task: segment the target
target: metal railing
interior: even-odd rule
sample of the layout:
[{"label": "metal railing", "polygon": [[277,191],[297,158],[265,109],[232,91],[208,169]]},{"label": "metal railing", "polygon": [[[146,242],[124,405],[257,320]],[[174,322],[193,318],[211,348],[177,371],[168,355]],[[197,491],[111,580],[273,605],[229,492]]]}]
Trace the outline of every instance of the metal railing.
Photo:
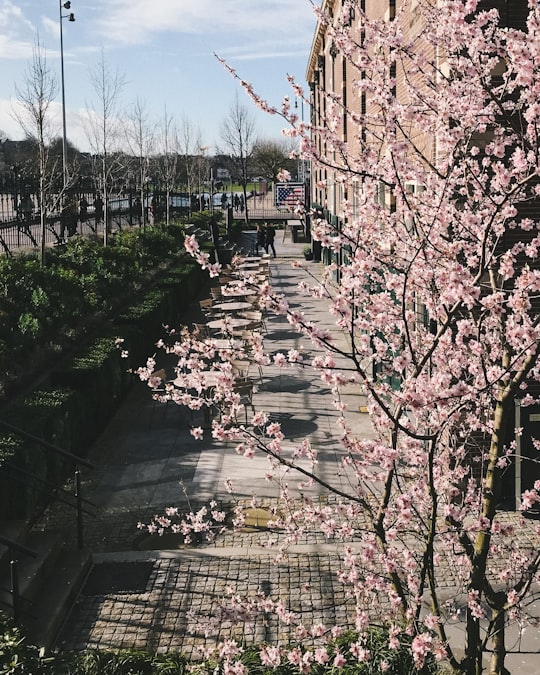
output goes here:
[{"label": "metal railing", "polygon": [[[0,253],[9,254],[20,249],[33,249],[42,246],[42,228],[39,211],[34,207],[37,202],[35,195],[29,199],[29,209],[24,212],[14,206],[12,195],[0,194]],[[96,213],[96,209],[93,195],[85,195],[88,206],[82,214],[79,208],[69,221],[60,213],[54,213],[47,216],[44,231],[45,246],[49,247],[61,244],[69,237],[77,235],[90,236],[88,235],[104,236],[104,219],[100,212]],[[109,200],[109,230],[114,231],[129,227],[142,227],[146,224],[153,224],[154,220],[164,221],[166,196],[156,193],[155,205],[150,202],[143,208],[137,205],[134,196],[131,192],[128,196],[119,196]],[[246,203],[249,220],[287,220],[296,218],[293,211],[286,207],[276,207],[271,194],[251,196]],[[191,200],[183,193],[169,194],[169,217],[173,220],[190,215],[198,206],[197,200]],[[222,213],[231,220],[244,220],[246,210],[234,207],[228,203],[208,205],[209,210]]]},{"label": "metal railing", "polygon": [[19,553],[34,558],[38,558],[38,553],[34,550],[28,547],[10,539],[0,535],[0,545],[4,545],[8,548],[10,555],[10,586],[8,590],[11,600],[11,605],[2,601],[2,603],[10,607],[14,624],[17,625],[20,623],[20,610],[21,602],[26,600],[20,593],[18,565],[18,560],[13,553]]},{"label": "metal railing", "polygon": [[[54,485],[42,478],[9,463],[3,463],[13,474],[16,478],[27,485],[31,483],[40,483],[46,487],[50,498],[49,505],[58,499],[76,511],[75,522],[77,535],[77,546],[80,551],[84,548],[84,533],[83,518],[84,514],[95,517],[96,505],[82,496],[80,469],[76,469],[74,477],[75,487],[74,491],[67,490],[63,485]],[[45,451],[55,453],[73,461],[76,467],[82,466],[91,469],[95,469],[94,465],[89,461],[47,441],[27,432],[12,424],[0,419],[0,426],[10,432],[42,447]],[[11,610],[15,625],[19,625],[21,610],[21,602],[28,602],[20,592],[18,565],[18,558],[12,554],[10,562],[10,585],[9,592],[11,599]],[[37,552],[21,543],[0,535],[0,544],[6,545],[11,553],[18,553],[32,557],[37,557]]]},{"label": "metal railing", "polygon": [[[52,502],[56,498],[60,498],[66,504],[76,509],[77,545],[80,550],[84,547],[83,535],[83,514],[94,516],[95,504],[82,497],[80,469],[75,470],[75,489],[73,493],[65,489],[63,485],[55,485],[38,476],[6,462],[5,465],[18,476],[21,482],[28,483],[32,482],[44,485],[47,490]],[[0,419],[0,426],[10,432],[40,446],[46,451],[62,456],[73,461],[76,467],[82,466],[94,471],[95,466],[89,461],[30,433],[12,424]]]}]

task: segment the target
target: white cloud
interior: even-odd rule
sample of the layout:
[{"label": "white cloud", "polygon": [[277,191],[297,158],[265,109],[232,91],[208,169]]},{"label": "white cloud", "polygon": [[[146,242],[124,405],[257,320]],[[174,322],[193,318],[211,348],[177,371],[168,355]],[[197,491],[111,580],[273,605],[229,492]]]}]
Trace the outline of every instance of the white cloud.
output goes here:
[{"label": "white cloud", "polygon": [[0,99],[0,130],[9,138],[13,140],[18,140],[23,138],[24,134],[20,124],[17,121],[15,117],[14,112],[17,106],[17,102],[10,99]]},{"label": "white cloud", "polygon": [[[264,95],[270,100],[282,98],[286,72],[302,69],[311,44],[315,22],[309,0],[167,0],[73,0],[70,10],[75,13],[76,23],[63,23],[68,138],[82,149],[88,146],[81,121],[85,114],[81,109],[92,95],[88,74],[102,49],[106,51],[111,68],[125,74],[127,80],[126,99],[138,95],[147,96],[157,117],[165,99],[171,109],[197,119],[210,139],[216,135],[223,112],[220,106],[214,106],[209,91],[226,106],[238,86],[211,55],[215,52],[256,84],[259,76]],[[59,81],[60,63],[58,5],[51,0],[0,0],[0,60],[2,71],[0,82],[0,126],[11,138],[21,138],[21,130],[8,114],[11,107],[10,96],[15,100],[16,83],[22,83],[31,60],[38,27],[48,63]],[[186,90],[197,91],[197,96],[185,97]],[[207,87],[198,88],[201,82],[210,83]]]},{"label": "white cloud", "polygon": [[[21,125],[16,118],[16,112],[24,116],[24,112],[18,100],[14,99],[0,99],[0,132],[12,140],[22,140],[25,134]],[[84,151],[91,150],[84,121],[89,115],[87,110],[81,109],[76,111],[67,109],[67,124],[68,138],[79,150]],[[62,132],[62,111],[61,104],[56,101],[51,103],[49,113],[50,133],[52,137],[59,137]]]},{"label": "white cloud", "polygon": [[32,54],[32,43],[15,39],[5,35],[0,35],[0,59],[14,60],[31,58]]},{"label": "white cloud", "polygon": [[[97,12],[97,20],[101,31],[106,38],[128,44],[144,43],[160,32],[172,32],[183,34],[217,35],[226,33],[229,37],[236,34],[251,35],[256,42],[263,35],[267,38],[271,36],[279,41],[299,41],[304,42],[307,36],[312,37],[314,20],[309,0],[276,0],[256,2],[252,0],[225,0],[218,3],[214,0],[161,0],[151,3],[146,0],[116,0],[111,4],[102,4],[103,12]],[[216,4],[220,5],[216,11]]]},{"label": "white cloud", "polygon": [[59,20],[53,20],[47,16],[43,16],[41,20],[44,28],[47,33],[50,34],[56,38],[59,38],[60,29],[59,26]]},{"label": "white cloud", "polygon": [[4,31],[8,30],[12,31],[20,24],[28,27],[32,27],[32,23],[23,16],[22,9],[9,0],[0,0],[0,29]]},{"label": "white cloud", "polygon": [[29,30],[34,31],[34,26],[29,20],[25,18],[20,8],[8,0],[0,0],[0,59],[7,59],[12,60],[28,58],[32,51],[32,45],[28,41],[26,36]]}]

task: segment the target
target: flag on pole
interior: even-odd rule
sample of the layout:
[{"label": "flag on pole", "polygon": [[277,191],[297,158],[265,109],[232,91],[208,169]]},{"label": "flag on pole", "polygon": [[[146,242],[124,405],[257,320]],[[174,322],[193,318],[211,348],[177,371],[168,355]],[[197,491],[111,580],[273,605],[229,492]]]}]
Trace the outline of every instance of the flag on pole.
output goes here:
[{"label": "flag on pole", "polygon": [[275,191],[275,203],[276,207],[285,206],[292,208],[294,208],[300,205],[304,206],[305,202],[305,188],[303,183],[277,183]]}]

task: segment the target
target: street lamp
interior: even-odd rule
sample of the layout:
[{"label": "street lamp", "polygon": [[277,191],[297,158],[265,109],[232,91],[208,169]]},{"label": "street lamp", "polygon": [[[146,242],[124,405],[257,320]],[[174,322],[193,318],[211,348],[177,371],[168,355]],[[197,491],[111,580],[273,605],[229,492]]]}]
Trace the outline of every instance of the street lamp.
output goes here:
[{"label": "street lamp", "polygon": [[67,146],[66,123],[65,87],[64,78],[64,66],[63,43],[63,33],[62,20],[66,18],[71,22],[75,21],[74,13],[62,14],[63,9],[68,10],[71,8],[71,4],[70,0],[63,3],[59,0],[60,43],[61,73],[62,114],[63,130],[62,145],[63,188],[65,189],[67,182]]}]

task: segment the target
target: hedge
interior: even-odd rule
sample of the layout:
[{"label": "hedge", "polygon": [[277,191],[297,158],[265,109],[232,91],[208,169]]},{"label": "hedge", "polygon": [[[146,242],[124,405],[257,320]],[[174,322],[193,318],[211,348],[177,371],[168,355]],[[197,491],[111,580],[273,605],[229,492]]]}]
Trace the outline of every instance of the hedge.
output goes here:
[{"label": "hedge", "polygon": [[[154,351],[153,346],[163,331],[163,325],[174,325],[205,282],[205,274],[189,259],[184,259],[181,266],[167,271],[150,289],[144,292],[73,355],[54,368],[44,386],[16,400],[4,409],[3,416],[8,422],[81,457],[86,457],[89,447],[110,419],[130,386],[132,375],[127,371],[144,363],[146,357]],[[0,434],[0,513],[2,518],[29,518],[50,496],[52,486],[61,485],[74,468],[73,462],[60,455],[46,451],[38,443],[13,437],[9,434]],[[129,351],[129,359],[123,359],[117,344],[117,337],[126,340],[122,346]]]},{"label": "hedge", "polygon": [[[73,461],[65,456],[46,449],[42,444],[27,437],[15,436],[10,433],[0,433],[0,499],[1,511],[3,518],[26,518],[32,515],[37,509],[45,504],[56,488],[64,482],[70,470],[74,468]],[[78,393],[68,388],[40,388],[14,401],[9,407],[6,416],[10,424],[22,428],[29,434],[67,450],[76,452],[73,443],[83,410]]]}]

